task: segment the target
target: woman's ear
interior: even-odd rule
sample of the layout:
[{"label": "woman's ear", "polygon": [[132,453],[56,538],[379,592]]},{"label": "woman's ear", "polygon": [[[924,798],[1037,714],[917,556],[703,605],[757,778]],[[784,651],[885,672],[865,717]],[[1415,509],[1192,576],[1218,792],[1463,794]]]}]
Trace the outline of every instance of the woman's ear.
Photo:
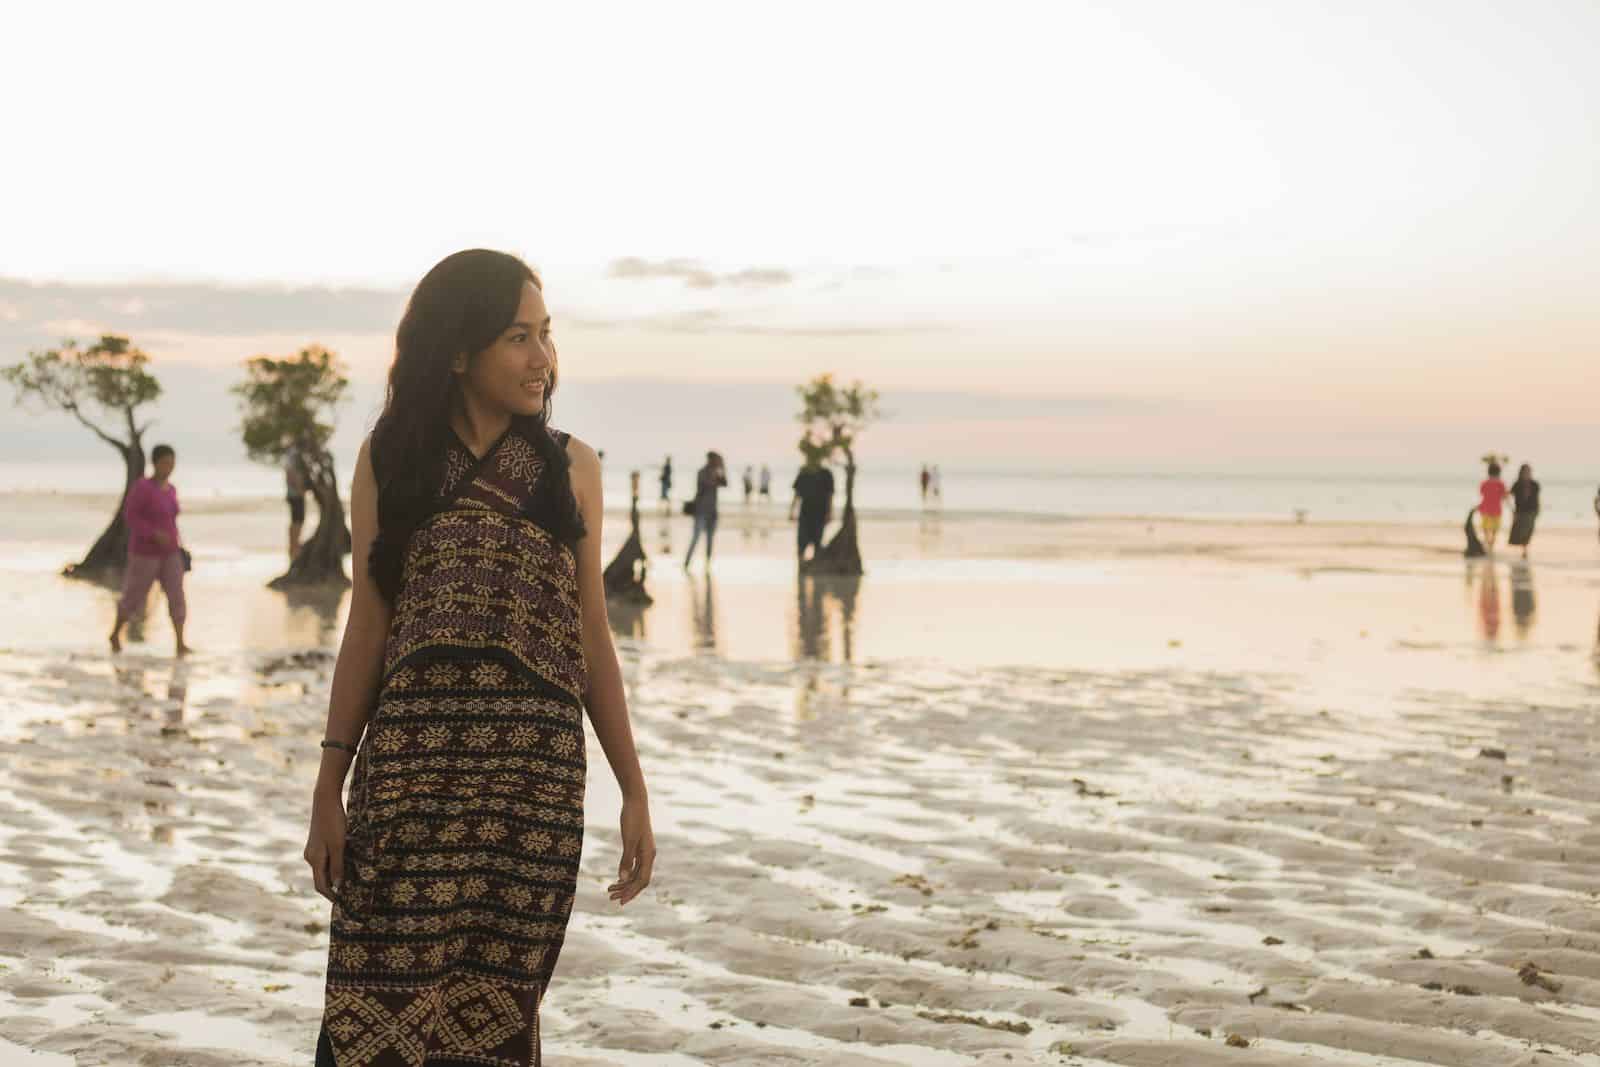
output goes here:
[{"label": "woman's ear", "polygon": [[463,352],[456,355],[452,361],[451,368],[453,372],[458,374],[465,373],[468,365],[469,359],[468,355]]}]

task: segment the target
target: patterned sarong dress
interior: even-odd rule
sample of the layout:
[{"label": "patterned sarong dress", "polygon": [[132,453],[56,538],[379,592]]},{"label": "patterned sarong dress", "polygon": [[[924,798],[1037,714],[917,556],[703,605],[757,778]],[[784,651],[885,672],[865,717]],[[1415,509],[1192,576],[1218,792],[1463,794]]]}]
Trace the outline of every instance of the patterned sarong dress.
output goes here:
[{"label": "patterned sarong dress", "polygon": [[480,460],[453,439],[435,508],[410,537],[385,652],[378,702],[354,762],[349,793],[345,877],[334,906],[323,1026],[338,1067],[529,1067],[540,1063],[539,1009],[566,934],[581,854],[586,761],[581,698],[586,682],[574,555],[522,512],[546,466],[529,440],[513,427]]}]

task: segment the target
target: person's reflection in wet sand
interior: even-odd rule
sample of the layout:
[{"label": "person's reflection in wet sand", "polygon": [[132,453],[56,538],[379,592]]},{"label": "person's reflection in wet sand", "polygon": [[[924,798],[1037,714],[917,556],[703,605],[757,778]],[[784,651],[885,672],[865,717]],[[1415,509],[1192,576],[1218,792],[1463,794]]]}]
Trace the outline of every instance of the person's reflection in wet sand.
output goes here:
[{"label": "person's reflection in wet sand", "polygon": [[706,573],[689,579],[692,620],[696,650],[714,652],[718,651],[714,582],[710,574]]},{"label": "person's reflection in wet sand", "polygon": [[827,660],[829,652],[826,641],[828,637],[820,591],[817,586],[817,579],[808,575],[802,575],[797,578],[797,637],[796,658],[804,660]]},{"label": "person's reflection in wet sand", "polygon": [[842,662],[852,663],[854,658],[853,641],[854,620],[856,605],[861,583],[861,577],[857,575],[826,579],[827,591],[839,602],[839,626],[842,648]]},{"label": "person's reflection in wet sand", "polygon": [[[852,671],[834,672],[824,667],[833,660],[834,634],[837,629],[840,648],[839,663],[853,663],[854,647],[854,622],[861,577],[800,575],[797,579],[797,599],[794,653],[800,668],[795,696],[797,716],[807,720],[828,709],[846,706],[850,703]],[[830,601],[837,604],[837,618],[831,617]]]},{"label": "person's reflection in wet sand", "polygon": [[[117,699],[119,706],[125,711],[137,713],[142,706],[145,696],[145,666],[137,660],[114,658],[112,664],[113,674],[121,691]],[[133,639],[131,629],[128,635],[129,642]]]},{"label": "person's reflection in wet sand", "polygon": [[673,556],[672,539],[672,528],[671,519],[668,514],[663,513],[660,517],[658,528],[658,554]]},{"label": "person's reflection in wet sand", "polygon": [[1497,640],[1500,624],[1500,601],[1497,569],[1494,562],[1487,560],[1478,565],[1479,573],[1479,601],[1478,608],[1481,634],[1487,642],[1493,643]]},{"label": "person's reflection in wet sand", "polygon": [[919,546],[924,552],[931,552],[937,548],[942,540],[942,514],[937,510],[925,508],[921,511],[918,528]]},{"label": "person's reflection in wet sand", "polygon": [[183,728],[183,724],[188,692],[190,663],[187,659],[180,659],[175,661],[168,681],[164,714],[163,734],[181,732]]},{"label": "person's reflection in wet sand", "polygon": [[1519,640],[1527,640],[1535,623],[1536,615],[1536,603],[1531,564],[1523,560],[1518,560],[1511,565],[1511,602],[1514,624]]},{"label": "person's reflection in wet sand", "polygon": [[828,661],[832,658],[832,633],[834,628],[829,621],[829,600],[838,604],[838,629],[841,645],[841,662],[853,662],[853,623],[861,580],[860,576],[825,576],[803,575],[797,579],[797,658]]}]

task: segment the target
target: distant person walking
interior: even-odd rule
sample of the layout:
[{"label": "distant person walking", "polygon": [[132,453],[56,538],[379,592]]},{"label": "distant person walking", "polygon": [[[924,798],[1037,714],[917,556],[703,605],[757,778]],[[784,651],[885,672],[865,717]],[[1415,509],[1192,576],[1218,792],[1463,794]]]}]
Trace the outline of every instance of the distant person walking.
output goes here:
[{"label": "distant person walking", "polygon": [[927,464],[922,464],[919,479],[921,500],[926,504],[930,489],[931,475]]},{"label": "distant person walking", "polygon": [[760,470],[759,479],[759,497],[763,500],[770,500],[771,494],[771,471],[769,465],[763,464]]},{"label": "distant person walking", "polygon": [[1488,465],[1488,477],[1479,485],[1480,501],[1478,510],[1483,531],[1484,542],[1489,553],[1493,553],[1501,521],[1503,503],[1508,491],[1506,486],[1500,477],[1502,468],[1498,462],[1492,460]]},{"label": "distant person walking", "polygon": [[705,559],[708,570],[713,550],[713,542],[718,519],[718,494],[720,487],[728,485],[723,458],[718,452],[709,451],[705,465],[698,471],[696,480],[697,490],[692,505],[694,525],[692,537],[684,561],[684,570],[688,571],[697,544],[703,534],[705,538]]},{"label": "distant person walking", "polygon": [[743,472],[742,479],[743,497],[745,506],[748,507],[754,493],[754,470],[752,466],[747,465]]},{"label": "distant person walking", "polygon": [[129,492],[123,514],[130,534],[121,595],[109,640],[112,652],[121,652],[121,628],[141,609],[153,584],[159,581],[165,594],[176,640],[176,655],[185,656],[190,650],[184,641],[186,606],[183,584],[186,556],[181,544],[176,521],[179,507],[176,489],[169,480],[175,465],[175,451],[164,443],[152,449],[152,476],[139,479]]},{"label": "distant person walking", "polygon": [[292,564],[300,547],[303,528],[306,516],[306,496],[309,488],[302,453],[298,445],[293,445],[285,452],[284,467],[286,498],[290,514],[288,537],[288,557]]},{"label": "distant person walking", "polygon": [[798,507],[797,559],[802,562],[806,560],[806,548],[811,545],[813,560],[821,548],[824,531],[831,517],[831,509],[835,486],[832,472],[814,459],[808,459],[793,483],[794,494],[789,511],[789,518],[794,521]]},{"label": "distant person walking", "polygon": [[1597,489],[1597,491],[1593,506],[1597,519],[1600,519],[1600,489]]},{"label": "distant person walking", "polygon": [[1540,485],[1532,476],[1531,464],[1521,464],[1516,481],[1510,487],[1509,493],[1514,503],[1514,515],[1508,539],[1509,545],[1522,547],[1524,560],[1528,555],[1528,547],[1534,533],[1534,529],[1540,506]]},{"label": "distant person walking", "polygon": [[659,477],[660,489],[660,499],[664,510],[670,509],[671,493],[673,481],[671,456],[665,458]]},{"label": "distant person walking", "polygon": [[934,465],[930,468],[929,475],[929,485],[930,491],[935,501],[942,504],[942,478],[938,465]]}]

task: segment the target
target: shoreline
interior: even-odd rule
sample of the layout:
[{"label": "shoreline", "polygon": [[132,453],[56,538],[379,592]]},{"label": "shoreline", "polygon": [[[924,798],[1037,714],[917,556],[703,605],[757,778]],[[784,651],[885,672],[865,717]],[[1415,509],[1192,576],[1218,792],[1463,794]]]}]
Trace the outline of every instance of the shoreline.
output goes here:
[{"label": "shoreline", "polygon": [[[1209,512],[1013,510],[935,506],[921,507],[874,507],[858,503],[857,513],[861,520],[882,523],[935,521],[958,522],[998,522],[1047,526],[1092,524],[1159,523],[1201,526],[1253,526],[1345,529],[1368,527],[1386,529],[1459,533],[1472,501],[1465,499],[1459,514],[1453,517],[1319,516],[1309,509],[1306,519],[1275,511]],[[23,509],[35,504],[54,504],[87,511],[103,510],[100,529],[108,521],[120,495],[112,492],[64,489],[0,489],[0,505]],[[280,496],[250,493],[197,492],[183,495],[184,515],[225,514],[251,515],[271,512],[275,519],[283,514],[284,502]],[[731,496],[722,502],[722,518],[779,519],[787,512],[788,502],[775,497],[769,502],[748,507]],[[1576,515],[1541,515],[1538,531],[1586,531],[1600,544],[1600,517],[1580,513]],[[608,519],[627,519],[630,507],[612,494],[604,511]],[[649,521],[660,516],[660,500],[640,500],[641,521]],[[308,500],[308,527],[315,524],[315,503]],[[836,500],[835,517],[843,510],[842,489]],[[675,499],[668,514],[676,519],[679,502]]]}]

